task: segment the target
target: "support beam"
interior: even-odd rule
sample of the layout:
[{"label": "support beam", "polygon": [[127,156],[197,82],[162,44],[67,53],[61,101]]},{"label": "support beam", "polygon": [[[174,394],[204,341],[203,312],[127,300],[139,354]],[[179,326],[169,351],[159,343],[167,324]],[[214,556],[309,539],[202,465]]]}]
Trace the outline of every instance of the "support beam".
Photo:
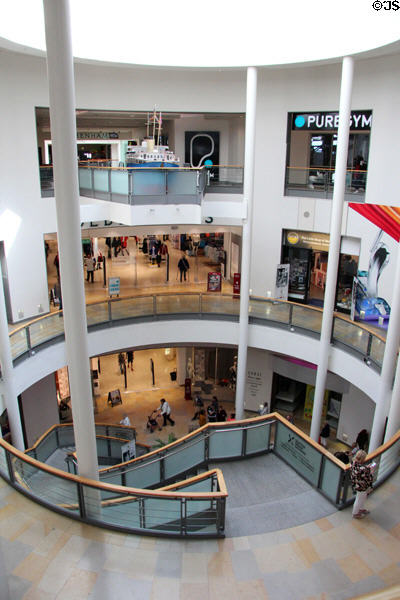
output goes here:
[{"label": "support beam", "polygon": [[244,201],[247,208],[247,218],[243,221],[242,232],[241,282],[239,328],[238,354],[235,410],[237,419],[243,418],[245,393],[248,338],[249,287],[250,283],[251,249],[254,176],[255,138],[256,116],[257,78],[257,71],[255,67],[247,67],[246,120],[244,168]]},{"label": "support beam", "polygon": [[318,441],[321,425],[321,421],[327,374],[329,365],[330,347],[336,291],[337,278],[341,239],[342,218],[346,178],[351,108],[351,100],[354,62],[351,57],[343,58],[340,97],[339,122],[334,187],[331,214],[330,239],[323,313],[320,342],[318,367],[317,372],[310,436],[313,440]]},{"label": "support beam", "polygon": [[53,151],[53,160],[61,286],[63,302],[65,341],[69,373],[75,439],[78,462],[79,474],[92,479],[98,479],[98,467],[88,349],[81,236],[76,136],[75,93],[69,7],[69,0],[44,0],[44,8],[50,107],[51,132]]}]

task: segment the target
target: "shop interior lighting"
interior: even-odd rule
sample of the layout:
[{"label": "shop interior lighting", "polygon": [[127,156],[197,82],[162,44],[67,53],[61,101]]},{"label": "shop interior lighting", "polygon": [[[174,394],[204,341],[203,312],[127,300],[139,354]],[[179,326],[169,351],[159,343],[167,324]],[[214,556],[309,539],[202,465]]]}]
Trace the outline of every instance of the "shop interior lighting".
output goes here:
[{"label": "shop interior lighting", "polygon": [[[337,0],[333,3],[322,0],[306,0],[304,4],[294,0],[270,3],[257,0],[248,0],[245,5],[238,0],[222,0],[200,9],[197,3],[189,3],[185,0],[154,0],[150,3],[115,0],[110,4],[109,0],[70,0],[73,47],[74,56],[78,59],[131,64],[185,67],[232,67],[286,64],[333,59],[378,48],[399,40],[398,13],[383,8],[386,3],[374,3],[370,0]],[[42,0],[19,0],[15,2],[0,0],[1,13],[0,32],[2,46],[12,48],[14,43],[23,46],[24,53],[31,49],[45,51],[44,19]],[[165,37],[149,33],[161,23]]]}]

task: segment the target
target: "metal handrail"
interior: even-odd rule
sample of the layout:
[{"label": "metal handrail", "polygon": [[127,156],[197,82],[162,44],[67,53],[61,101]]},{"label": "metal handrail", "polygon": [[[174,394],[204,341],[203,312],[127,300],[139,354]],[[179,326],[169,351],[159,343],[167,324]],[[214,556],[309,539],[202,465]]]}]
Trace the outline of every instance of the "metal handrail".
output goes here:
[{"label": "metal handrail", "polygon": [[[166,318],[173,314],[202,315],[214,314],[222,318],[225,314],[231,318],[236,314],[224,309],[224,301],[230,300],[239,315],[239,299],[225,293],[216,295],[210,292],[185,292],[178,293],[149,294],[130,296],[124,296],[87,303],[87,309],[102,305],[107,305],[107,317],[88,326],[88,331],[93,326],[109,325],[116,321],[120,324],[121,320],[140,319],[142,315],[135,316],[119,314],[114,318],[112,308],[122,302],[139,302],[146,298],[151,299],[145,317],[153,316],[158,319]],[[356,353],[366,362],[370,363],[379,370],[382,364],[371,354],[371,346],[374,340],[380,344],[385,344],[385,338],[371,330],[368,326],[351,321],[347,316],[339,313],[334,313],[332,329],[332,341]],[[322,309],[287,301],[269,298],[250,296],[249,318],[259,323],[287,327],[292,331],[300,327],[296,321],[296,309],[301,309],[303,314],[305,310],[311,315],[322,315]],[[34,319],[28,324],[23,325],[10,332],[10,344],[19,335],[24,344],[20,353],[17,346],[13,356],[13,360],[25,358],[35,352],[45,343],[64,334],[59,331],[60,320],[56,332],[44,333],[36,343],[32,341],[31,328],[40,322],[62,315],[62,311],[56,311]],[[346,343],[339,336],[335,337],[334,332],[336,321],[366,333],[367,339],[366,348],[364,350]],[[164,306],[162,311],[158,310],[157,304],[159,299],[170,298],[180,299],[185,297],[197,297],[199,301],[193,309],[169,310]],[[289,314],[285,320],[274,319],[273,314],[265,314],[254,312],[255,303],[273,309],[278,306],[287,306]],[[220,303],[221,310],[208,310],[203,300],[200,304],[200,298],[213,298],[213,304]],[[307,327],[307,323],[303,322],[301,326],[302,333],[309,333],[315,336],[317,330]]]}]

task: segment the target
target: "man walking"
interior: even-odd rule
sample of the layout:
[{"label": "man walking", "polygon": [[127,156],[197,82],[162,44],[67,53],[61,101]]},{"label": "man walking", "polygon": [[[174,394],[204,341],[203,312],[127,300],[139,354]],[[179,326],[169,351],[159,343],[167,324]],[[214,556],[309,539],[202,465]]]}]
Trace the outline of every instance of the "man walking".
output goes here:
[{"label": "man walking", "polygon": [[171,409],[167,401],[163,398],[162,397],[161,402],[161,403],[158,409],[160,415],[162,415],[163,419],[163,426],[165,427],[167,424],[167,419],[172,427],[175,425],[175,421],[172,420],[170,416],[171,410]]},{"label": "man walking", "polygon": [[180,280],[182,283],[182,277],[186,282],[186,273],[189,269],[189,263],[184,253],[183,253],[181,258],[178,263],[178,268],[180,272]]}]

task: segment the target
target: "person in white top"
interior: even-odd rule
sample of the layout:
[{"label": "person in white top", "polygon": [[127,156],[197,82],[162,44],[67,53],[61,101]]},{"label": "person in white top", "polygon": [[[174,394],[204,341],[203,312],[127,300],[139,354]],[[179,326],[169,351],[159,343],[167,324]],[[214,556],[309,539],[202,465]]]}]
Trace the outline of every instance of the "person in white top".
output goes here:
[{"label": "person in white top", "polygon": [[120,422],[121,425],[128,426],[129,426],[130,428],[131,424],[129,417],[125,412],[123,418]]},{"label": "person in white top", "polygon": [[162,398],[160,402],[162,402],[157,410],[159,411],[159,414],[163,416],[163,426],[167,426],[167,420],[169,421],[170,425],[174,426],[175,422],[170,418],[171,409],[167,401],[163,398]]}]

